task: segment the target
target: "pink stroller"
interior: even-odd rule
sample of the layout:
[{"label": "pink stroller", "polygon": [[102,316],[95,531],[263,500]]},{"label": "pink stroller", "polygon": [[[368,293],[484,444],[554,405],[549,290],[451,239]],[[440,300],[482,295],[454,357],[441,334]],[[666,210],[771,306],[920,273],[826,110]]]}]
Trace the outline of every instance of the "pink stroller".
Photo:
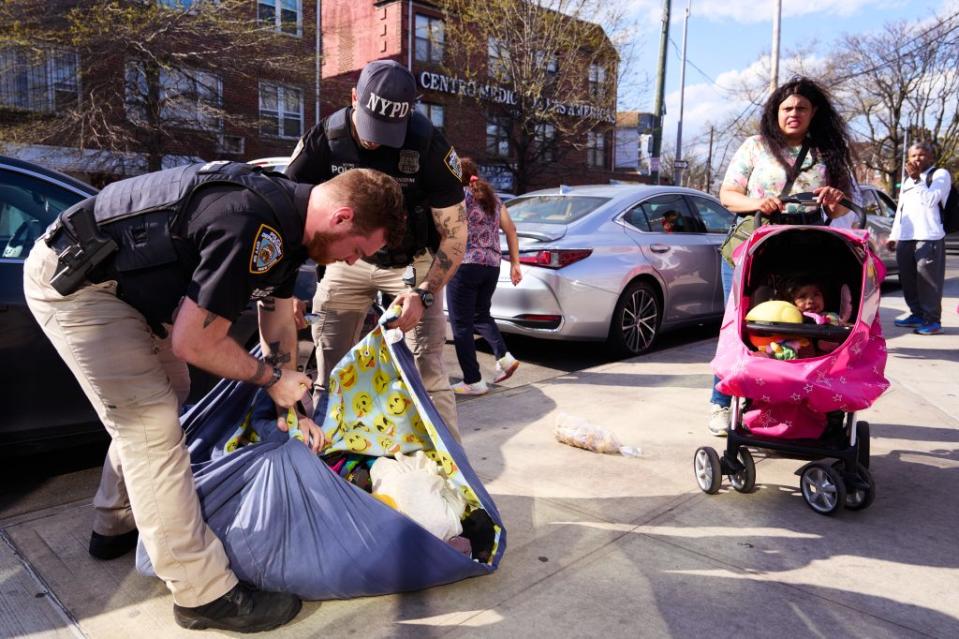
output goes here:
[{"label": "pink stroller", "polygon": [[[875,484],[869,470],[869,423],[855,420],[855,412],[869,407],[889,386],[884,374],[886,351],[878,314],[884,267],[870,248],[868,233],[821,226],[818,206],[814,214],[783,215],[772,225],[760,227],[736,252],[737,265],[712,368],[721,381],[716,388],[733,397],[731,426],[722,458],[711,446],[697,449],[693,465],[699,487],[708,494],[717,493],[726,474],[737,492],[749,492],[755,487],[756,469],[749,448],[767,450],[778,456],[810,461],[798,471],[801,492],[807,504],[817,513],[832,514],[842,507],[855,511],[869,507],[875,496]],[[822,276],[827,309],[847,306],[850,322],[842,325],[746,321],[747,312],[764,298],[781,297],[784,278],[813,267]],[[815,355],[786,361],[757,356],[752,344],[757,336],[804,340],[811,345],[829,344],[830,351],[814,349]],[[811,194],[798,194],[787,201],[803,210],[815,204]],[[846,199],[842,204],[859,212],[861,222],[865,214]],[[800,225],[790,225],[791,218],[798,218]]]}]

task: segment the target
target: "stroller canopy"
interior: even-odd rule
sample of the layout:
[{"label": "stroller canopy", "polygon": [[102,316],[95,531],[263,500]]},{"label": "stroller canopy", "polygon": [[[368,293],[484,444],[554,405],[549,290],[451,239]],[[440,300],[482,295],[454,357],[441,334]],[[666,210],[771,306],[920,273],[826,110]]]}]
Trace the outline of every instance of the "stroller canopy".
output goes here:
[{"label": "stroller canopy", "polygon": [[[753,400],[753,406],[770,408],[765,413],[766,423],[751,425],[752,430],[780,436],[805,415],[835,411],[852,412],[868,408],[890,385],[884,377],[886,350],[879,317],[880,285],[884,272],[882,264],[870,248],[866,232],[815,226],[762,226],[740,248],[731,291],[720,331],[719,344],[711,367],[721,380],[716,387],[724,393]],[[838,305],[839,291],[843,284],[849,288],[852,314],[847,338],[832,351],[818,356],[784,361],[755,356],[747,345],[745,316],[753,305],[760,289],[776,289],[778,278],[809,271],[822,274],[829,290],[824,291],[827,302]],[[814,432],[793,432],[794,437],[815,436]]]}]

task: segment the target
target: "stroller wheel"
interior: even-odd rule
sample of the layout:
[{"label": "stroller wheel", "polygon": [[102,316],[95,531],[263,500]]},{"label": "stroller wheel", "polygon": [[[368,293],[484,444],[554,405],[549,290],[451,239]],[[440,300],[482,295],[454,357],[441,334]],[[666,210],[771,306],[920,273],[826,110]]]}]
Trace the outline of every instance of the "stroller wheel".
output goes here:
[{"label": "stroller wheel", "polygon": [[860,465],[868,469],[870,460],[870,428],[868,422],[864,421],[857,421],[856,426],[857,454],[857,460]]},{"label": "stroller wheel", "polygon": [[846,490],[841,476],[838,471],[826,464],[818,463],[809,465],[803,470],[800,480],[800,488],[807,505],[818,513],[825,515],[831,515],[838,511],[846,503]]},{"label": "stroller wheel", "polygon": [[875,499],[876,491],[876,485],[868,468],[859,464],[857,471],[857,485],[847,486],[845,503],[845,507],[850,510],[862,510],[869,507]]},{"label": "stroller wheel", "polygon": [[694,458],[694,471],[697,482],[701,490],[708,494],[715,494],[720,488],[722,480],[721,466],[719,456],[715,449],[708,447],[700,447],[696,452]]},{"label": "stroller wheel", "polygon": [[743,470],[730,476],[730,483],[737,492],[744,493],[749,493],[754,489],[756,478],[756,470],[754,461],[752,456],[748,449],[741,446],[738,450],[737,457],[739,461],[743,466]]}]

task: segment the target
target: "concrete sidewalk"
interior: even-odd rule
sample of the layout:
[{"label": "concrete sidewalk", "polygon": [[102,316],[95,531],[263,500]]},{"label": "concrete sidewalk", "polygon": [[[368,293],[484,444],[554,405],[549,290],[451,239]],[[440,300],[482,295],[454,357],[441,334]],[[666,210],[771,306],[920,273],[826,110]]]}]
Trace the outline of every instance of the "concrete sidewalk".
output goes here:
[{"label": "concrete sidewalk", "polygon": [[[891,319],[905,308],[897,290],[883,300],[892,389],[860,417],[872,424],[872,467],[879,494],[872,508],[828,518],[812,513],[798,493],[797,461],[757,458],[757,491],[741,496],[726,484],[718,495],[706,496],[695,485],[691,459],[698,445],[724,445],[705,431],[713,340],[702,341],[461,402],[460,422],[470,460],[496,501],[508,529],[508,549],[497,574],[416,593],[354,600],[307,603],[295,622],[272,633],[279,637],[584,637],[959,637],[959,558],[955,552],[959,513],[959,392],[959,319],[955,312],[959,282],[948,281],[943,336],[920,337],[892,327]],[[170,597],[160,582],[137,575],[131,557],[97,563],[86,554],[90,517],[89,498],[44,511],[10,516],[0,522],[7,544],[0,544],[0,636],[111,638],[125,636],[155,638],[213,636],[182,631],[173,624]],[[560,411],[583,417],[643,450],[636,459],[590,453],[556,443],[551,432]]]}]

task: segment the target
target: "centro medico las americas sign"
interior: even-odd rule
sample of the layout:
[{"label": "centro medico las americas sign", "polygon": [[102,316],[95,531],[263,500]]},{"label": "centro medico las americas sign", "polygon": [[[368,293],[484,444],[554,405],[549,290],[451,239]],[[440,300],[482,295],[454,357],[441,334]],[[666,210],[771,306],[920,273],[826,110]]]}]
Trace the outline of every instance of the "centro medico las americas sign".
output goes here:
[{"label": "centro medico las americas sign", "polygon": [[[421,89],[469,97],[501,104],[517,105],[517,98],[514,90],[507,88],[490,84],[480,85],[473,81],[469,81],[459,78],[433,72],[424,71],[419,74],[418,79]],[[574,117],[594,119],[614,123],[616,118],[610,109],[597,107],[589,104],[579,103],[568,103],[542,98],[547,108],[551,108],[559,114]]]}]

